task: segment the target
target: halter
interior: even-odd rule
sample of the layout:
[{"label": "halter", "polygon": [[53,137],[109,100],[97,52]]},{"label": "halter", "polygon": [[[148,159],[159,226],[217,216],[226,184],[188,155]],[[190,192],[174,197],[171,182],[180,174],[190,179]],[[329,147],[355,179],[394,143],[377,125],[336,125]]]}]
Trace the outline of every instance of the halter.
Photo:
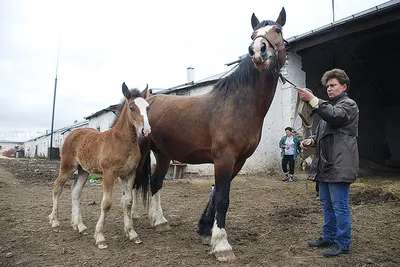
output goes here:
[{"label": "halter", "polygon": [[281,60],[284,62],[286,59],[286,53],[283,53],[283,51],[286,51],[286,45],[288,45],[288,42],[282,37],[283,42],[278,46],[274,44],[273,43],[268,37],[269,36],[259,35],[255,36],[257,37],[252,38],[253,42],[258,38],[261,38],[266,40],[273,49],[274,57],[276,61],[277,65],[278,68],[274,71],[278,74],[279,72],[280,74],[280,70],[284,63],[283,63],[281,67],[280,60]]}]

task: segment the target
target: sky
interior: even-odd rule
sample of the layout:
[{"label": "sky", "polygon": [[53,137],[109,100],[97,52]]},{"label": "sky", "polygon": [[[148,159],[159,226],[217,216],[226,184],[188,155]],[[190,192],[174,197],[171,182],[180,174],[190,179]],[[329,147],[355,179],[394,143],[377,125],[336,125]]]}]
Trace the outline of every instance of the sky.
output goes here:
[{"label": "sky", "polygon": [[[84,0],[0,0],[0,140],[7,138],[7,132],[21,132],[40,133],[51,128],[52,110],[55,79],[57,73],[57,88],[54,125],[54,130],[69,125],[76,120],[81,121],[90,114],[121,101],[122,97],[121,85],[124,81],[131,88],[144,89],[147,83],[152,88],[169,88],[186,82],[187,76],[186,69],[191,65],[194,69],[195,81],[229,70],[225,64],[231,62],[246,53],[251,40],[251,16],[253,12],[261,20],[276,20],[283,6],[286,11],[287,19],[282,31],[285,39],[304,33],[332,22],[332,0],[285,0],[273,1],[261,0],[243,1],[221,0],[182,1],[148,0],[144,1],[128,0],[100,1]],[[340,19],[386,2],[381,0],[335,0],[335,20]]]}]

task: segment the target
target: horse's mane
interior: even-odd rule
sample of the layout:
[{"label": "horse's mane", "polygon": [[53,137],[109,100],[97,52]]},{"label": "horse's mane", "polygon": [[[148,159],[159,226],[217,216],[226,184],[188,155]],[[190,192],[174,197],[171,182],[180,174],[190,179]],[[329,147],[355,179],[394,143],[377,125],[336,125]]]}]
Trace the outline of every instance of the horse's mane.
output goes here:
[{"label": "horse's mane", "polygon": [[270,20],[265,20],[261,22],[254,28],[254,32],[255,31],[259,29],[268,25],[279,25],[277,26],[281,27],[277,22]]},{"label": "horse's mane", "polygon": [[[116,112],[115,111],[116,116],[114,120],[111,125],[112,128],[118,120],[120,116],[122,109],[125,103],[125,98],[126,100],[125,96],[124,99],[123,97],[117,107]],[[141,97],[141,92],[136,88],[132,88],[134,89],[130,89],[130,94],[131,98],[134,98]]]},{"label": "horse's mane", "polygon": [[234,72],[228,76],[221,78],[213,87],[212,92],[222,97],[225,97],[234,90],[231,90],[232,87],[236,88],[248,85],[253,85],[256,83],[260,73],[255,68],[249,55],[247,55],[244,59],[243,58]]}]

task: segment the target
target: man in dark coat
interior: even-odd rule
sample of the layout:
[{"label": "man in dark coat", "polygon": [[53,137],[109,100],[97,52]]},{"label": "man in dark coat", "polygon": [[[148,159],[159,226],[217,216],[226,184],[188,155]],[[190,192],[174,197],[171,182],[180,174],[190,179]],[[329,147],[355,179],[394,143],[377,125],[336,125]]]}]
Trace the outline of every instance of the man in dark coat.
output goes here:
[{"label": "man in dark coat", "polygon": [[319,182],[319,193],[323,211],[324,221],[321,238],[308,242],[309,247],[329,247],[323,251],[323,256],[335,256],[348,253],[351,241],[351,217],[349,201],[350,184],[356,180],[359,163],[359,158],[357,141],[358,133],[359,111],[356,102],[348,97],[347,92],[350,85],[350,81],[346,73],[339,69],[332,69],[324,74],[321,80],[322,84],[327,87],[327,92],[330,100],[326,101],[319,99],[305,89],[297,88],[300,99],[307,101],[321,118],[316,130],[316,135],[302,141],[301,146],[305,149],[310,146],[316,146],[316,152],[310,168],[309,179]]}]

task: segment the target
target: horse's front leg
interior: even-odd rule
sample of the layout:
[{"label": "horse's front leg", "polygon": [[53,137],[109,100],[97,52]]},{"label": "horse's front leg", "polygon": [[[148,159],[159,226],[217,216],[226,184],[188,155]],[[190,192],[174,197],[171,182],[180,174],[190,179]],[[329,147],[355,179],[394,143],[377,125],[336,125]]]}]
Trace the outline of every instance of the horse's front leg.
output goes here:
[{"label": "horse's front leg", "polygon": [[127,236],[130,240],[137,244],[141,243],[141,241],[138,235],[134,229],[133,224],[132,218],[130,213],[132,208],[132,190],[135,177],[135,169],[132,174],[131,173],[128,177],[124,177],[122,180],[122,189],[123,193],[121,201],[122,202],[123,212],[124,229]]},{"label": "horse's front leg", "polygon": [[153,228],[154,226],[157,231],[166,231],[171,229],[170,225],[164,216],[163,211],[161,205],[161,196],[163,181],[167,172],[169,167],[170,159],[166,156],[160,152],[155,153],[157,160],[157,164],[154,172],[152,176],[150,181],[151,193],[152,195],[150,201],[149,210],[148,217],[149,215],[150,224]]},{"label": "horse's front leg", "polygon": [[101,211],[99,219],[96,225],[95,234],[94,233],[95,243],[99,249],[103,249],[108,247],[105,240],[104,233],[104,227],[106,216],[112,205],[112,191],[114,182],[116,178],[116,176],[112,173],[108,172],[104,172],[103,175],[103,195],[101,205]]},{"label": "horse's front leg", "polygon": [[[215,215],[216,211],[215,196],[215,186],[213,186],[211,192],[209,201],[205,210],[202,215],[201,219],[200,219],[198,228],[198,232],[201,236],[202,242],[205,245],[211,245],[211,239],[212,229],[214,225]],[[231,180],[233,180],[233,179],[241,169],[246,161],[247,160],[243,160],[238,162],[237,162],[234,167]]]},{"label": "horse's front leg", "polygon": [[229,200],[231,181],[234,176],[233,174],[238,174],[234,167],[235,161],[230,157],[231,153],[224,153],[222,157],[214,159],[215,179],[215,200],[216,214],[213,229],[212,227],[211,246],[211,254],[214,254],[218,261],[226,262],[235,260],[236,258],[233,252],[232,247],[228,242],[227,235],[225,228],[226,219],[226,215],[229,205]]}]

